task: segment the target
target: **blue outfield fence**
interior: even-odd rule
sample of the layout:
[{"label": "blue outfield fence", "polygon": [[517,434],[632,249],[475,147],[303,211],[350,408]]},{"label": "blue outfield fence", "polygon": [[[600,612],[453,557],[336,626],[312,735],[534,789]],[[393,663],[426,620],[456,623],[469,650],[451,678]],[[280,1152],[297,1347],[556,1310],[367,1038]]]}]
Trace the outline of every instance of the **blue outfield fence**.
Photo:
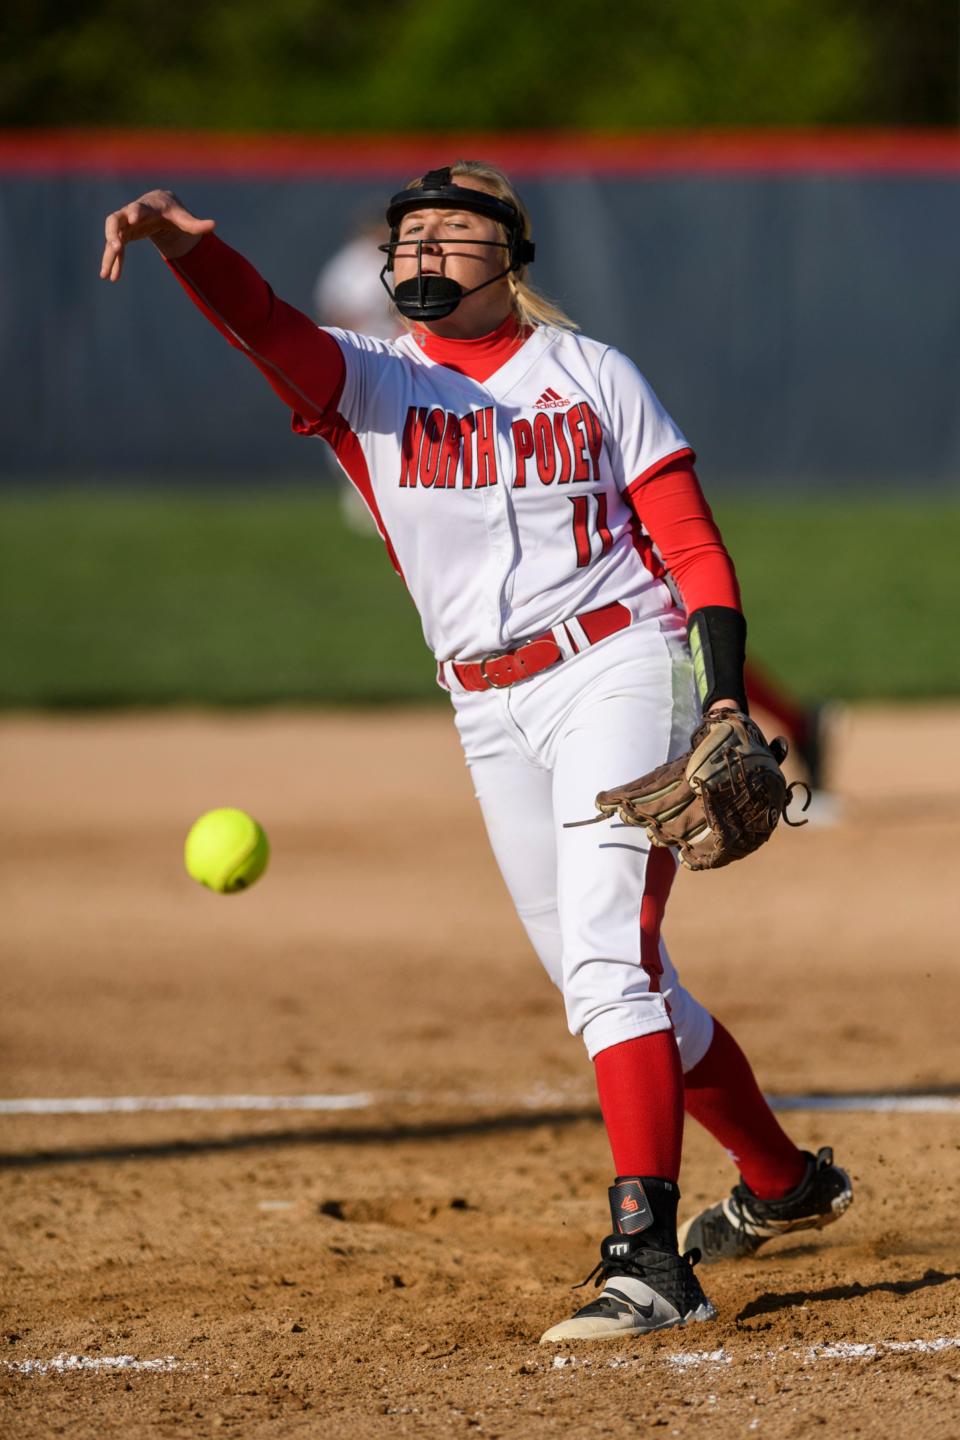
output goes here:
[{"label": "blue outfield fence", "polygon": [[330,473],[318,444],[291,436],[286,412],[251,365],[225,345],[187,301],[149,244],[133,249],[119,287],[98,281],[104,214],[155,185],[173,186],[195,213],[215,217],[220,235],[250,258],[285,299],[309,311],[316,276],[362,216],[381,213],[385,198],[412,175],[471,149],[512,168],[533,215],[538,257],[531,276],[590,333],[634,357],[694,445],[709,490],[757,487],[788,493],[839,486],[956,489],[960,472],[960,140],[881,136],[861,143],[742,138],[738,145],[644,140],[589,144],[556,138],[438,139],[352,146],[339,140],[230,142],[124,138],[115,144],[26,135],[0,136],[0,255],[4,272],[0,484],[46,475],[59,480],[236,484],[268,474],[280,482],[309,482]]}]

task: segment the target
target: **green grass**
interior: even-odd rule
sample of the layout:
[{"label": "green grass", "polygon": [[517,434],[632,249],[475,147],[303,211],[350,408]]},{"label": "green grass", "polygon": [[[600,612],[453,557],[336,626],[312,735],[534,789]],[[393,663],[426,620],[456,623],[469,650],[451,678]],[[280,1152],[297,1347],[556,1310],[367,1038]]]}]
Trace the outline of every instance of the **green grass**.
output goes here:
[{"label": "green grass", "polygon": [[0,501],[0,570],[6,616],[16,607],[15,632],[0,649],[0,703],[20,705],[158,704],[175,702],[252,703],[283,701],[371,702],[432,696],[435,667],[425,648],[414,607],[379,542],[345,529],[335,495],[233,496],[194,498],[156,492],[144,495],[55,495]]},{"label": "green grass", "polygon": [[[388,563],[381,543],[345,530],[335,495],[294,493],[192,497],[163,493],[80,494],[42,492],[0,499],[0,604],[5,632],[0,650],[0,704],[7,706],[97,706],[114,704],[323,702],[346,703],[440,699],[412,603]],[[740,572],[750,629],[750,651],[803,696],[930,697],[960,694],[960,669],[952,623],[957,613],[960,504],[944,501],[837,501],[819,498],[782,504],[743,499],[718,502],[716,513]]]},{"label": "green grass", "polygon": [[814,497],[790,502],[723,501],[714,510],[740,575],[749,630],[748,650],[805,697],[922,699],[960,695],[960,670],[957,625],[960,614],[960,504],[953,498],[925,496],[919,499]]}]

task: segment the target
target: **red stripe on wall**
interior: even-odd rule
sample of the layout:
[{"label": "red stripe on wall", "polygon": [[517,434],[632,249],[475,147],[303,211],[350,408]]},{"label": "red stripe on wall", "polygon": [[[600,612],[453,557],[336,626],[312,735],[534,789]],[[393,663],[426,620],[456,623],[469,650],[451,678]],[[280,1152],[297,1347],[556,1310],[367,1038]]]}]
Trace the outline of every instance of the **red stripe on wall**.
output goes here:
[{"label": "red stripe on wall", "polygon": [[601,135],[555,132],[499,134],[472,132],[394,135],[253,135],[166,131],[0,130],[0,172],[8,174],[81,173],[114,175],[130,173],[231,176],[253,180],[303,177],[384,178],[398,184],[413,174],[463,155],[493,160],[518,177],[593,174],[652,177],[665,174],[716,174],[931,175],[960,174],[960,134],[953,131],[713,131]]}]

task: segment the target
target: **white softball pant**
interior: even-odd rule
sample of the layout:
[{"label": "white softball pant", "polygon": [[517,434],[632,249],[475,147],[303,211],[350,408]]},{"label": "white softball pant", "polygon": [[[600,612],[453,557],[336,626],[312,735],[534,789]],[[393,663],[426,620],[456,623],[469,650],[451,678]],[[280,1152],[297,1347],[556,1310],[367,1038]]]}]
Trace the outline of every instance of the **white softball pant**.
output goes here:
[{"label": "white softball pant", "polygon": [[659,935],[659,921],[676,865],[672,851],[651,847],[643,831],[615,820],[575,829],[563,829],[564,822],[592,816],[595,793],[643,774],[686,750],[697,718],[691,660],[682,634],[668,622],[647,621],[622,630],[540,675],[506,689],[453,694],[456,721],[496,859],[523,924],[549,976],[562,991],[570,1032],[582,1035],[590,1057],[617,1043],[674,1026],[684,1070],[695,1066],[709,1048],[714,1024],[708,1012],[681,984]]}]

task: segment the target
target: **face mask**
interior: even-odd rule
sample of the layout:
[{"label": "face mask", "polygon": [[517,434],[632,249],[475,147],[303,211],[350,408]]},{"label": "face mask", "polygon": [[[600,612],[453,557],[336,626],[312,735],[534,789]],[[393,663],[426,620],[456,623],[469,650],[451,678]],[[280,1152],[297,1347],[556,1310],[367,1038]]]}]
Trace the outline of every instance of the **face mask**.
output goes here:
[{"label": "face mask", "polygon": [[[523,236],[523,223],[519,211],[511,202],[487,193],[452,183],[449,167],[426,173],[420,186],[408,188],[393,196],[387,209],[386,218],[391,227],[391,241],[378,248],[388,256],[379,278],[404,318],[416,321],[430,321],[444,318],[453,312],[464,298],[522,268],[534,258],[534,244]],[[404,246],[417,244],[417,275],[390,288],[387,277],[392,272],[395,253],[399,242],[399,226],[405,214],[423,208],[448,208],[486,215],[504,226],[508,237],[506,241],[470,241],[470,245],[481,245],[504,249],[508,263],[503,270],[479,285],[467,290],[449,277],[423,273],[423,241],[403,241]]]}]

